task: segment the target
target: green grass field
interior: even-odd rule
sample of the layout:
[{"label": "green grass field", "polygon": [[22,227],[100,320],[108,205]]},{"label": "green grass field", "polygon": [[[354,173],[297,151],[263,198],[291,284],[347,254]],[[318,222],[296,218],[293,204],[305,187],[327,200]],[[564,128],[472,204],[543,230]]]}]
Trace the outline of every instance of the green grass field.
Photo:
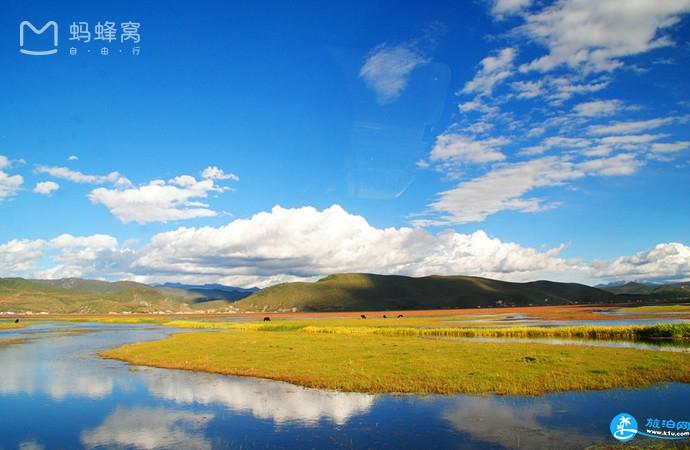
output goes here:
[{"label": "green grass field", "polygon": [[516,343],[489,343],[428,339],[406,336],[318,333],[290,331],[272,333],[257,331],[215,332],[181,333],[159,341],[131,344],[104,352],[101,356],[143,365],[281,380],[309,387],[364,392],[417,393],[484,393],[536,395],[556,391],[587,390],[646,386],[655,382],[669,381],[690,382],[690,359],[687,354],[624,349]]}]

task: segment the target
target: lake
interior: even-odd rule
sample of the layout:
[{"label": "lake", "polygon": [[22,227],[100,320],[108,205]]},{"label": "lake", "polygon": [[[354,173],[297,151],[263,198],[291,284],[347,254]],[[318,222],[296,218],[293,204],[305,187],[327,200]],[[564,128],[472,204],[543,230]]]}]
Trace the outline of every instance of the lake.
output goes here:
[{"label": "lake", "polygon": [[[97,351],[130,342],[159,339],[179,330],[160,326],[80,323],[46,323],[21,329],[0,331],[0,338],[23,337],[29,341],[0,347],[0,449],[79,448],[182,448],[187,449],[244,448],[580,448],[591,444],[616,445],[608,429],[613,416],[625,411],[642,421],[649,417],[689,420],[690,416],[690,384],[666,383],[643,389],[548,394],[538,397],[494,396],[489,395],[415,396],[373,395],[307,389],[281,382],[133,366],[97,357]],[[637,436],[634,443],[666,443]]]}]

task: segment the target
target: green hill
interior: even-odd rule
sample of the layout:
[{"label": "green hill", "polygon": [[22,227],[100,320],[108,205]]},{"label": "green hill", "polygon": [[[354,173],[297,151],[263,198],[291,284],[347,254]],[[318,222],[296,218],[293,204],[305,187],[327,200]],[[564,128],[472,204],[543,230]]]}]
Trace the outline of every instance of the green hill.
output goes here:
[{"label": "green hill", "polygon": [[105,314],[109,312],[148,312],[167,311],[171,312],[203,310],[227,310],[235,298],[226,298],[233,294],[227,294],[217,289],[204,290],[200,289],[192,290],[169,288],[158,288],[140,283],[128,281],[111,282],[73,278],[54,280],[32,280],[20,278],[0,278],[0,312],[9,311],[20,313],[29,311],[34,312],[92,314]]},{"label": "green hill", "polygon": [[390,276],[354,273],[331,275],[314,283],[300,282],[285,283],[264,289],[233,304],[237,309],[251,311],[343,311],[437,309],[506,305],[516,306],[606,302],[617,301],[615,294],[580,284],[539,281],[524,283],[513,283],[477,277],[461,276],[433,276],[418,278],[399,276]]},{"label": "green hill", "polygon": [[685,299],[690,298],[690,282],[659,284],[654,284],[631,282],[619,286],[614,286],[603,288],[606,290],[617,295],[623,295],[631,297],[635,297],[652,300],[679,299]]}]

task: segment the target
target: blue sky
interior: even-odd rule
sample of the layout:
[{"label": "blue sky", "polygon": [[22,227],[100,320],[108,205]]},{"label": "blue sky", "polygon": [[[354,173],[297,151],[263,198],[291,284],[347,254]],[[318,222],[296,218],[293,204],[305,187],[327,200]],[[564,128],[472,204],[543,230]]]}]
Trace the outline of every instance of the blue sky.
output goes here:
[{"label": "blue sky", "polygon": [[[501,0],[468,2],[348,2],[325,6],[307,2],[286,6],[264,3],[248,5],[205,2],[163,7],[139,2],[8,2],[0,12],[0,85],[4,86],[0,114],[0,276],[125,278],[146,281],[180,280],[248,285],[318,277],[338,270],[417,275],[463,273],[521,281],[542,278],[593,283],[617,280],[681,280],[690,279],[690,33],[690,2],[560,1]],[[44,57],[19,53],[18,29],[24,19],[39,27],[52,20],[58,24],[58,53]],[[112,22],[120,34],[122,23],[138,23],[139,40],[95,41],[97,23]],[[84,21],[92,41],[71,40],[70,24]],[[42,49],[52,44],[48,36],[28,34],[24,46]]]}]

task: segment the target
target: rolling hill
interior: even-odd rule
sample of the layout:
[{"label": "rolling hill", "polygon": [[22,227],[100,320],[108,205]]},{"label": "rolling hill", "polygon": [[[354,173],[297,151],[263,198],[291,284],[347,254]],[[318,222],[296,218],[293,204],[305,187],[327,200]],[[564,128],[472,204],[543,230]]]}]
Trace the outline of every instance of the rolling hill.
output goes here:
[{"label": "rolling hill", "polygon": [[0,278],[0,311],[64,313],[95,314],[105,314],[109,312],[149,312],[166,311],[171,312],[205,310],[228,310],[234,301],[250,294],[247,290],[219,285],[206,289],[202,285],[187,289],[180,287],[156,287],[130,281],[111,282],[73,278],[54,280],[34,280],[19,278]]},{"label": "rolling hill", "polygon": [[664,299],[685,299],[690,298],[690,282],[659,284],[632,282],[621,284],[622,285],[604,287],[603,289],[614,294],[627,296],[632,298],[653,299],[663,300]]},{"label": "rolling hill", "polygon": [[517,306],[607,302],[614,302],[619,299],[612,293],[580,284],[539,281],[524,283],[513,283],[477,277],[461,276],[433,276],[418,278],[400,276],[353,273],[332,275],[313,283],[301,282],[285,283],[266,288],[232,305],[239,310],[252,311],[334,311],[436,309],[505,305]]}]

